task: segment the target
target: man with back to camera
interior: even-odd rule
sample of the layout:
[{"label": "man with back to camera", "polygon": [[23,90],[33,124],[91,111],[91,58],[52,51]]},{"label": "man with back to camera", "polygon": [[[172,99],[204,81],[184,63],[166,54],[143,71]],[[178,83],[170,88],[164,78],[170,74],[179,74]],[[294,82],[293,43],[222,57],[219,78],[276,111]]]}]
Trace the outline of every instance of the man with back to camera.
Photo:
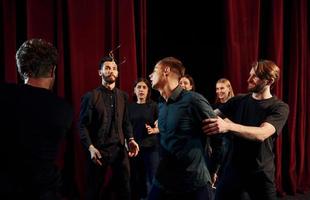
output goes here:
[{"label": "man with back to camera", "polygon": [[288,105],[271,94],[271,88],[277,81],[279,77],[280,71],[279,67],[273,62],[268,60],[261,60],[253,64],[247,81],[249,94],[243,95],[238,95],[232,98],[222,107],[214,112],[227,119],[218,118],[204,120],[204,124],[203,131],[209,135],[224,133],[228,132],[233,135],[232,146],[232,154],[225,171],[217,187],[216,196],[216,200],[237,199],[241,199],[241,196],[246,192],[252,200],[272,200],[277,199],[274,178],[274,170],[275,172],[273,146],[275,140],[280,133],[287,120],[289,109]]},{"label": "man with back to camera", "polygon": [[1,84],[0,89],[1,96],[0,98],[1,112],[0,127],[7,132],[1,136],[1,159],[5,162],[2,162],[0,184],[0,199],[28,199],[61,200],[60,192],[61,180],[60,173],[54,163],[56,159],[60,143],[65,134],[70,128],[73,117],[73,109],[63,99],[55,95],[51,92],[55,79],[55,73],[58,53],[55,47],[50,43],[42,39],[30,39],[23,43],[18,50],[16,54],[16,59],[18,71],[24,81],[24,85],[8,84]]}]

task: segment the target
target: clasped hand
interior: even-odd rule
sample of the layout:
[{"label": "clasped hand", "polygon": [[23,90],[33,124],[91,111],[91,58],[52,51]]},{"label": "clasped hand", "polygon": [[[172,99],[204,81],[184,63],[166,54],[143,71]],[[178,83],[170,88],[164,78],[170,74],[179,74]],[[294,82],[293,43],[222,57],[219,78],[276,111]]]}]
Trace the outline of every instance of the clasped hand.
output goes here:
[{"label": "clasped hand", "polygon": [[203,132],[207,134],[207,135],[211,135],[228,132],[229,122],[224,120],[220,117],[216,117],[218,118],[212,118],[204,119],[202,122],[202,128]]}]

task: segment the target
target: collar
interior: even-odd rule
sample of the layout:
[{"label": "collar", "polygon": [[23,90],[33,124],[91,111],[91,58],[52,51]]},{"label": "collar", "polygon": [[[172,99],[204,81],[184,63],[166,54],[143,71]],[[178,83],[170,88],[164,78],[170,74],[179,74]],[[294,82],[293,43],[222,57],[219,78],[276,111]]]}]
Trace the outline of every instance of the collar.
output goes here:
[{"label": "collar", "polygon": [[[179,97],[184,89],[180,86],[177,86],[173,91],[171,95],[168,99],[167,103],[171,102],[175,102]],[[160,97],[160,101],[163,102],[165,102],[165,99],[162,97]]]},{"label": "collar", "polygon": [[111,90],[107,89],[105,86],[101,85],[100,89],[105,92],[108,93],[115,93],[116,91],[116,87],[115,87]]}]

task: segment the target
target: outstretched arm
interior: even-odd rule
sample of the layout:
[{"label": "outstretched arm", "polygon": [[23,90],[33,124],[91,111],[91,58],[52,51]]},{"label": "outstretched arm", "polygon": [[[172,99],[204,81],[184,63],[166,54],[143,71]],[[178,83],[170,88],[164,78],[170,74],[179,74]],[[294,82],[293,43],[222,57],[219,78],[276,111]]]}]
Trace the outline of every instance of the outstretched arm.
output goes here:
[{"label": "outstretched arm", "polygon": [[212,118],[203,120],[203,132],[209,135],[217,134],[221,133],[225,133],[229,131],[232,131],[235,135],[251,140],[263,141],[267,138],[274,134],[276,131],[275,127],[271,124],[267,122],[263,122],[259,127],[250,126],[246,126],[239,124],[233,122],[226,118],[222,120],[221,116],[216,118]]}]

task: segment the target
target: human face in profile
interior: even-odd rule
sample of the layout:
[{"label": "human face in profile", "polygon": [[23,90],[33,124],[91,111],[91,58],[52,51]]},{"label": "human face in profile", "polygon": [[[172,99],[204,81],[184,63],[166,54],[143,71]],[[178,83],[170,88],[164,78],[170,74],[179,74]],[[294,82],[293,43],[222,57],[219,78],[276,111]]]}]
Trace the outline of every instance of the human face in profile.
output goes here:
[{"label": "human face in profile", "polygon": [[152,88],[156,89],[159,90],[157,89],[162,89],[164,86],[164,81],[165,77],[164,70],[164,66],[163,66],[159,63],[157,63],[154,68],[153,72],[149,75],[149,77],[151,81]]},{"label": "human face in profile", "polygon": [[251,92],[256,93],[260,93],[264,90],[267,85],[268,81],[267,80],[263,80],[258,77],[255,72],[255,70],[253,67],[250,72],[248,80],[247,79],[248,85],[248,91]]}]

